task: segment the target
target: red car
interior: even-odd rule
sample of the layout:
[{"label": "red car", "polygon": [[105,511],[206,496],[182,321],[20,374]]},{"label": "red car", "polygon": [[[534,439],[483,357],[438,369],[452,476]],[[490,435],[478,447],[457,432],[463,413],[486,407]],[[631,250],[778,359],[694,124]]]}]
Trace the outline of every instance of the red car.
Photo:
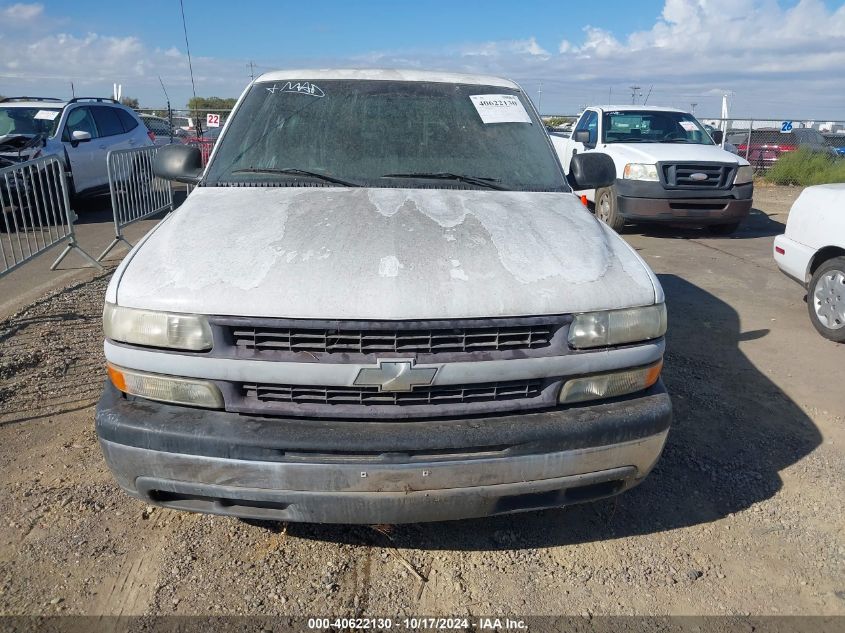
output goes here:
[{"label": "red car", "polygon": [[184,144],[198,146],[201,151],[202,165],[206,164],[222,128],[217,128],[210,128],[202,130],[202,136],[190,136],[184,140]]},{"label": "red car", "polygon": [[775,129],[766,129],[752,130],[750,145],[748,141],[748,134],[740,132],[729,136],[728,141],[736,145],[738,155],[745,157],[755,169],[767,169],[775,163],[783,153],[793,151],[801,147],[806,147],[812,150],[831,154],[835,153],[822,134],[813,128],[794,128],[791,132],[783,133]]}]

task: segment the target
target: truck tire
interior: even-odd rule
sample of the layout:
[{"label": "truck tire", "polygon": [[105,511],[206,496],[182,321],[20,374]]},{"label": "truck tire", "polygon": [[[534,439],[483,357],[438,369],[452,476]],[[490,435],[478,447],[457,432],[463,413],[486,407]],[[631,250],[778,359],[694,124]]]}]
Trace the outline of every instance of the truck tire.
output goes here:
[{"label": "truck tire", "polygon": [[713,235],[729,235],[733,233],[739,228],[740,222],[732,222],[734,223],[721,224],[709,225],[706,227],[709,233]]},{"label": "truck tire", "polygon": [[840,343],[845,342],[845,257],[836,257],[826,261],[814,272],[808,286],[807,299],[808,310],[811,322],[817,331],[824,337],[832,341]]},{"label": "truck tire", "polygon": [[595,199],[595,216],[610,226],[614,231],[619,232],[624,226],[624,219],[619,212],[616,190],[614,186],[602,188],[596,190]]}]

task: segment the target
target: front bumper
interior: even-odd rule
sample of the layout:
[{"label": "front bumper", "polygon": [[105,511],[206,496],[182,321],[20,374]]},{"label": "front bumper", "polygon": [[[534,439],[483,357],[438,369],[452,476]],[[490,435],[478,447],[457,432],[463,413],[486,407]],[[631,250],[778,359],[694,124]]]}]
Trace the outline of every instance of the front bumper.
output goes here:
[{"label": "front bumper", "polygon": [[393,422],[266,418],[195,409],[126,398],[108,384],[97,407],[96,426],[106,461],[123,489],[149,503],[172,508],[261,519],[331,523],[404,523],[469,518],[566,505],[613,495],[636,485],[648,474],[661,453],[671,420],[671,403],[661,382],[642,394],[600,404],[505,416]]},{"label": "front bumper", "polygon": [[742,221],[749,213],[753,202],[753,184],[739,185],[724,190],[666,189],[658,182],[646,182],[618,179],[616,185],[619,212],[630,221],[684,223],[703,225],[712,224],[725,224]]}]

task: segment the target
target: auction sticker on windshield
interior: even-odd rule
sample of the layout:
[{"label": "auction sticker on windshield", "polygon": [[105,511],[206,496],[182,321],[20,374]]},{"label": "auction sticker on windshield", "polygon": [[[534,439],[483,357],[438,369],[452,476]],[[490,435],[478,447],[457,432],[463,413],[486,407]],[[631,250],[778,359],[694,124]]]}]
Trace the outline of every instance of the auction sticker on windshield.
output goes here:
[{"label": "auction sticker on windshield", "polygon": [[490,94],[486,95],[470,95],[471,100],[483,123],[487,124],[494,123],[531,123],[530,117],[519,99],[515,95]]},{"label": "auction sticker on windshield", "polygon": [[39,110],[34,116],[35,119],[44,120],[54,120],[59,115],[59,111],[55,110]]},{"label": "auction sticker on windshield", "polygon": [[694,132],[698,130],[696,124],[690,121],[680,121],[679,124],[685,131],[690,132]]}]

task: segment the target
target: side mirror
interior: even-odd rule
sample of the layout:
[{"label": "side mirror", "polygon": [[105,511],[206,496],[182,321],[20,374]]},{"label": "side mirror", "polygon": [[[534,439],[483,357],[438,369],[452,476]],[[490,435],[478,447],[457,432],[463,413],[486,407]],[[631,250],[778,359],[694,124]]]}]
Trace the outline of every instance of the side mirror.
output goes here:
[{"label": "side mirror", "polygon": [[72,142],[86,142],[91,140],[92,138],[91,134],[87,131],[80,130],[76,130],[72,132],[71,137]]},{"label": "side mirror", "polygon": [[590,144],[590,134],[588,130],[579,130],[572,133],[572,140],[576,142],[588,145]]},{"label": "side mirror", "polygon": [[201,152],[199,147],[180,144],[171,144],[159,147],[153,162],[153,171],[156,176],[168,180],[191,184],[199,183],[203,170]]},{"label": "side mirror", "polygon": [[711,134],[712,141],[716,144],[721,146],[724,134],[722,130],[714,130]]},{"label": "side mirror", "polygon": [[594,189],[611,186],[616,180],[616,168],[612,159],[606,154],[597,152],[575,154],[571,159],[568,180],[574,190]]}]

